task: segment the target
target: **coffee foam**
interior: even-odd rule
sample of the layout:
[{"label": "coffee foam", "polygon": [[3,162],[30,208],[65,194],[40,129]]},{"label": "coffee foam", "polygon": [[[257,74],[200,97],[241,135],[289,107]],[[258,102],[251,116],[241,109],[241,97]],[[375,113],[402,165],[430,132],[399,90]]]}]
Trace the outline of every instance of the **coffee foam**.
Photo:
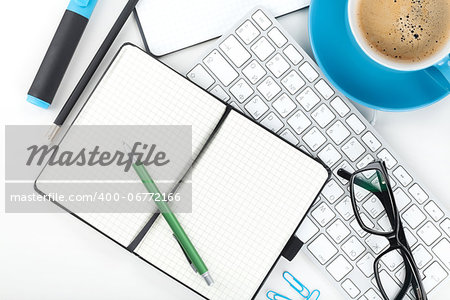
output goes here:
[{"label": "coffee foam", "polygon": [[450,33],[450,0],[361,0],[357,12],[358,21],[361,31],[370,47],[391,60],[407,62],[419,62],[435,54],[440,51],[447,45]]}]

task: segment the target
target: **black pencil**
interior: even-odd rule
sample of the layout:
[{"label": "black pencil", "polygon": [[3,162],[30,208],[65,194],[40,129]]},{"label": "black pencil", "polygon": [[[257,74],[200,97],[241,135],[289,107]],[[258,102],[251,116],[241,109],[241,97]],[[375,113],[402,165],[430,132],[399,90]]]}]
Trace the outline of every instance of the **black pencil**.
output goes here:
[{"label": "black pencil", "polygon": [[103,42],[93,59],[89,65],[73,91],[56,118],[53,127],[49,133],[49,140],[52,141],[67,118],[93,76],[106,55],[118,35],[139,1],[140,0],[129,0]]}]

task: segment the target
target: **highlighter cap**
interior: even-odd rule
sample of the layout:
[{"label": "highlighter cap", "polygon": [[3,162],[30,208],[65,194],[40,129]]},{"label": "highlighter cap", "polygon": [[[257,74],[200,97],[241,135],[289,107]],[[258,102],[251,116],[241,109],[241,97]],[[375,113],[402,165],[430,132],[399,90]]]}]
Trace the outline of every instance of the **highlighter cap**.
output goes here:
[{"label": "highlighter cap", "polygon": [[27,97],[27,101],[39,107],[46,109],[48,109],[50,105],[51,104],[47,102],[36,97],[29,95]]},{"label": "highlighter cap", "polygon": [[67,9],[84,17],[88,19],[90,19],[91,16],[98,1],[99,0],[71,0]]}]

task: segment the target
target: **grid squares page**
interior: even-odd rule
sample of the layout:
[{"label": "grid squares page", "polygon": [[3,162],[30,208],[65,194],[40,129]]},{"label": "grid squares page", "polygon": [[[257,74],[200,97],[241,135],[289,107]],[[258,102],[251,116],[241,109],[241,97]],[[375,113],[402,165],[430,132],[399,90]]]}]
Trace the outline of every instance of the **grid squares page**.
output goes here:
[{"label": "grid squares page", "polygon": [[[225,106],[208,94],[134,46],[129,45],[123,47],[73,124],[75,125],[192,125],[192,160],[197,155],[219,121],[225,110]],[[122,245],[127,246],[151,216],[147,213],[121,213],[81,213],[77,215]],[[47,193],[57,193],[61,186],[54,182],[47,182],[43,180],[59,178],[55,170],[47,167],[40,176],[38,183],[40,190]],[[116,186],[114,192],[126,193],[127,185],[121,184]],[[61,144],[68,143],[75,138],[69,130]],[[83,186],[81,183],[76,193],[83,194]],[[139,185],[139,192],[146,192],[145,188]],[[68,210],[74,204],[66,204]],[[186,167],[190,166],[190,162],[186,162]],[[139,180],[136,175],[134,179]]]},{"label": "grid squares page", "polygon": [[212,299],[250,299],[262,282],[328,177],[326,169],[320,164],[295,148],[236,112],[232,111],[207,149],[193,169],[192,173],[193,203],[193,213],[178,214],[179,220],[203,259],[215,281],[214,286],[208,287],[201,277],[191,269],[164,219],[159,217],[136,252],[148,261],[189,286],[206,297]]}]

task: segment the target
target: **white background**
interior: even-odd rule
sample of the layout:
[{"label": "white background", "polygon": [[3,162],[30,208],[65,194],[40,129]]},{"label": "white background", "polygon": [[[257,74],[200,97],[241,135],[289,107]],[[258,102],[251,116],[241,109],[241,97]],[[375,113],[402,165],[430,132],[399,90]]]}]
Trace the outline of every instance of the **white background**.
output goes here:
[{"label": "white background", "polygon": [[[0,299],[174,299],[201,299],[197,296],[71,216],[64,214],[4,214],[4,186],[2,182],[1,187],[2,202],[0,216]],[[4,1],[0,21],[2,44],[0,48],[1,119],[2,125],[13,124],[50,124],[69,95],[126,1],[122,0],[100,1],[53,104],[49,110],[43,110],[25,102],[26,95],[68,2],[59,0],[24,0],[20,1]],[[449,208],[450,166],[450,102],[448,98],[430,107],[417,111],[401,113],[379,113],[376,128],[419,176],[424,184]],[[322,299],[342,299],[341,294],[329,286],[328,278],[322,275],[301,252],[292,265],[284,264],[279,270],[288,270],[295,274],[311,288],[319,288],[322,292]],[[306,50],[311,54],[307,33],[307,9],[280,18],[281,23]],[[162,60],[181,72],[185,72],[214,42],[209,42],[163,57]],[[121,44],[127,41],[142,45],[133,19],[130,19],[106,60],[108,62]],[[450,293],[450,286],[441,289],[430,299],[448,299],[444,295]],[[268,287],[282,291],[283,287],[269,281]],[[0,148],[1,165],[4,170],[4,147]],[[0,130],[2,143],[4,139],[4,130]],[[103,71],[105,63],[96,77]],[[1,176],[4,182],[4,171]]]}]

